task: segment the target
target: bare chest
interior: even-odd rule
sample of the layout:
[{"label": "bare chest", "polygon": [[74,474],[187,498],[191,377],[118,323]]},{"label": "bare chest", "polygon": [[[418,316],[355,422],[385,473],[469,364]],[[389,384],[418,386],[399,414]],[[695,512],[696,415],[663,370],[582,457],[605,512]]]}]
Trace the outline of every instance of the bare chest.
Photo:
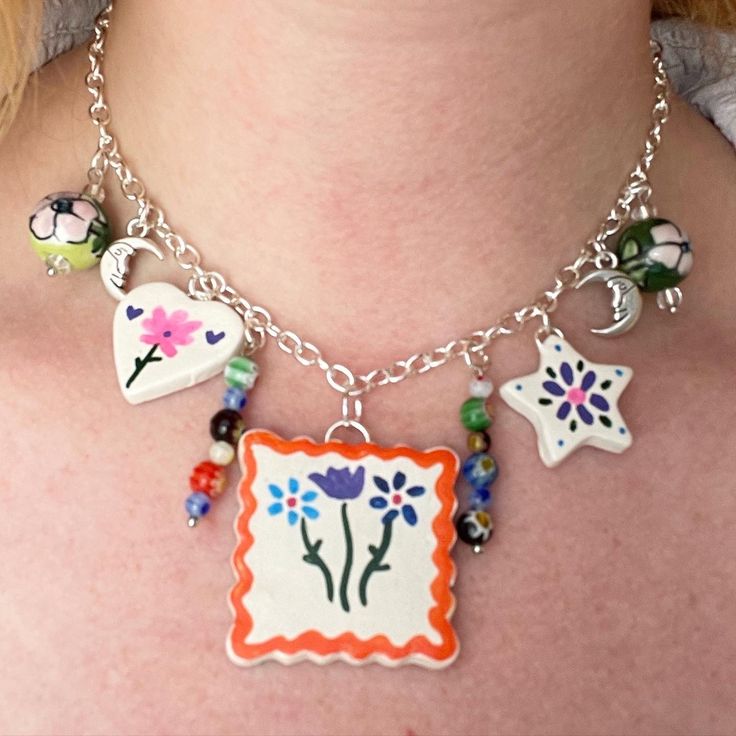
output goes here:
[{"label": "bare chest", "polygon": [[[35,319],[12,327],[0,379],[6,465],[2,586],[4,630],[0,643],[18,728],[54,729],[74,722],[81,729],[124,728],[149,731],[386,732],[400,725],[408,731],[530,731],[549,725],[566,732],[620,727],[623,718],[638,717],[642,731],[703,722],[691,689],[721,723],[733,674],[720,648],[735,648],[724,624],[734,613],[733,405],[736,397],[730,371],[693,351],[666,372],[651,366],[632,384],[622,405],[637,437],[633,448],[621,457],[586,449],[556,471],[545,470],[537,458],[533,434],[523,418],[499,406],[493,449],[504,472],[495,501],[496,535],[481,558],[458,547],[457,626],[463,649],[459,662],[442,674],[403,670],[265,666],[241,672],[225,659],[224,640],[231,618],[225,598],[232,581],[229,560],[233,545],[234,493],[221,497],[207,522],[193,532],[186,527],[183,508],[189,469],[207,453],[209,416],[220,406],[219,379],[161,401],[132,409],[117,394],[103,314],[73,323],[39,309]],[[270,354],[264,358],[264,380],[247,415],[249,426],[266,426],[283,435],[319,434],[332,416],[313,409],[319,402],[306,381]],[[405,412],[389,401],[376,405],[373,416],[385,443],[449,444],[462,454],[463,437],[452,402],[421,399],[441,392],[442,378],[434,385],[408,386]]]}]

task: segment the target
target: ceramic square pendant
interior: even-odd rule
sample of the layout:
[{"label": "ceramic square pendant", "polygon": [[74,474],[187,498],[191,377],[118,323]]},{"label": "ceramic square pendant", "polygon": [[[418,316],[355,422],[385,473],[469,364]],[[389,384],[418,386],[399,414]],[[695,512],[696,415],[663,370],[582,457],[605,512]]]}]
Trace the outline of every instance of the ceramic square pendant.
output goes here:
[{"label": "ceramic square pendant", "polygon": [[244,475],[239,487],[240,512],[236,522],[237,544],[233,559],[236,582],[229,596],[235,619],[227,641],[228,654],[236,664],[249,665],[271,659],[287,664],[306,659],[319,663],[342,660],[357,664],[371,662],[392,666],[409,663],[438,668],[451,664],[458,652],[458,642],[450,620],[455,605],[451,589],[456,571],[450,553],[456,537],[452,521],[455,505],[454,485],[458,466],[457,456],[445,448],[421,452],[405,447],[383,448],[373,444],[350,445],[335,441],[319,444],[305,438],[286,440],[261,429],[244,434],[238,452]]},{"label": "ceramic square pendant", "polygon": [[219,302],[193,300],[175,286],[165,283],[147,283],[132,290],[117,305],[113,323],[113,343],[115,364],[120,387],[125,399],[132,404],[142,403],[194,385],[221,372],[228,360],[240,352],[243,341],[243,323],[237,314],[227,306]]}]

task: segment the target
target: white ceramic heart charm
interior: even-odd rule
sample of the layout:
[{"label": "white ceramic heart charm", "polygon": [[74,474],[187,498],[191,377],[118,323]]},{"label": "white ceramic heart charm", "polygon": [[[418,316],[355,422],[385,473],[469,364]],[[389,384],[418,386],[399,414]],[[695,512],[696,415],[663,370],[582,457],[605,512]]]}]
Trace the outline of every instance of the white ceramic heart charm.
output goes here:
[{"label": "white ceramic heart charm", "polygon": [[139,404],[190,387],[215,375],[223,370],[228,360],[240,352],[244,334],[242,321],[234,311],[220,302],[193,300],[175,286],[167,283],[147,283],[132,290],[118,305],[114,316],[113,331],[114,360],[120,386],[125,399],[132,404]]}]

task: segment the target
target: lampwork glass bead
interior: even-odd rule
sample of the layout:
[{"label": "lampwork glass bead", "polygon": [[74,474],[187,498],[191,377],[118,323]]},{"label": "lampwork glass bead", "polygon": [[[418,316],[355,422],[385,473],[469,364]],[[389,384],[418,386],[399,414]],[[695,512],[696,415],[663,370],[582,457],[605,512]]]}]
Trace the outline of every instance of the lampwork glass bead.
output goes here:
[{"label": "lampwork glass bead", "polygon": [[214,442],[210,447],[209,452],[210,460],[218,466],[227,466],[233,461],[235,453],[233,446],[223,441]]},{"label": "lampwork glass bead", "polygon": [[250,359],[244,356],[238,356],[229,361],[224,371],[224,378],[227,385],[247,391],[253,387],[258,376],[259,370],[257,364]]},{"label": "lampwork glass bead", "polygon": [[247,403],[247,396],[243,390],[234,386],[229,386],[226,391],[223,397],[223,402],[225,407],[232,410],[239,411],[243,409]]},{"label": "lampwork glass bead", "polygon": [[470,381],[469,390],[471,397],[482,398],[488,398],[492,393],[494,388],[493,383],[489,380],[474,379]]},{"label": "lampwork glass bead", "polygon": [[196,492],[189,495],[185,502],[185,507],[188,514],[192,517],[196,519],[200,518],[208,513],[211,507],[211,499],[204,493]]},{"label": "lampwork glass bead", "polygon": [[461,422],[466,429],[473,432],[481,432],[489,428],[492,423],[492,418],[486,407],[486,403],[485,399],[478,397],[471,397],[462,404],[460,411]]},{"label": "lampwork glass bead", "polygon": [[230,409],[222,409],[213,416],[210,422],[210,435],[216,441],[223,441],[235,446],[244,430],[244,426],[243,419],[237,411]]},{"label": "lampwork glass bead", "polygon": [[219,496],[224,491],[225,477],[223,467],[211,461],[202,461],[193,470],[190,476],[190,487],[192,491],[205,493],[212,498]]},{"label": "lampwork glass bead", "polygon": [[486,432],[473,432],[468,435],[467,445],[469,450],[474,453],[485,452],[491,447],[491,436]]},{"label": "lampwork glass bead", "polygon": [[491,504],[492,496],[490,489],[486,487],[481,488],[475,488],[470,495],[469,501],[472,508],[475,509],[482,509],[486,508]]},{"label": "lampwork glass bead", "polygon": [[494,458],[486,453],[475,453],[467,458],[463,464],[462,469],[463,475],[473,488],[478,488],[487,487],[495,481],[498,475],[498,467]]},{"label": "lampwork glass bead", "polygon": [[44,197],[35,207],[29,219],[29,231],[31,244],[36,253],[46,264],[50,274],[65,273],[71,270],[83,270],[96,266],[110,241],[110,230],[107,218],[99,203],[88,195],[70,192],[59,192]]},{"label": "lampwork glass bead", "polygon": [[673,223],[663,218],[649,218],[630,225],[622,233],[618,241],[617,252],[619,260],[619,269],[626,274],[645,292],[655,292],[675,287],[689,274],[693,263],[693,255],[688,236]]},{"label": "lampwork glass bead", "polygon": [[474,546],[479,546],[486,543],[492,537],[493,527],[492,519],[490,515],[487,511],[475,509],[471,509],[466,511],[459,516],[456,522],[456,528],[459,539],[468,544]]}]

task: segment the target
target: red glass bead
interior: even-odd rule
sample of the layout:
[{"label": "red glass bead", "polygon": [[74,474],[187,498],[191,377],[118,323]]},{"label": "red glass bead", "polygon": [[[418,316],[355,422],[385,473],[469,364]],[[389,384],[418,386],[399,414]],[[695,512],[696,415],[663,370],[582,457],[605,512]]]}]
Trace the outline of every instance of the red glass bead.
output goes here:
[{"label": "red glass bead", "polygon": [[225,475],[223,467],[216,464],[210,461],[203,461],[196,466],[193,470],[190,477],[190,487],[192,491],[205,493],[212,498],[215,498],[223,492],[225,484]]}]

